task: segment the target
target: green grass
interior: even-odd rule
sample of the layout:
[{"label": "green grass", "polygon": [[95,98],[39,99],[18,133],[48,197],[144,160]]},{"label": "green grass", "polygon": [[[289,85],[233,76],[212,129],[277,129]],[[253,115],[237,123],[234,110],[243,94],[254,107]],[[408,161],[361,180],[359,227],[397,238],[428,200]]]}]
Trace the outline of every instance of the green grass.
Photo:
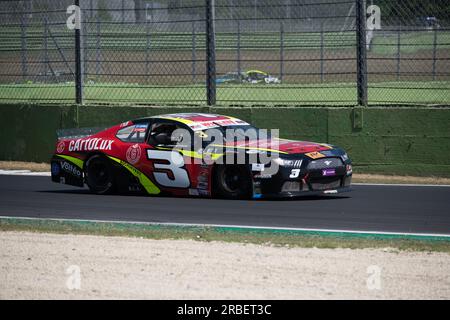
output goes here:
[{"label": "green grass", "polygon": [[217,227],[183,226],[155,225],[99,222],[48,220],[31,220],[16,218],[12,219],[0,218],[0,231],[21,231],[51,233],[135,237],[140,237],[148,239],[179,239],[201,241],[217,241],[289,247],[312,247],[333,249],[338,248],[360,249],[365,248],[393,248],[410,251],[427,251],[450,252],[450,239],[440,237],[423,237],[387,235],[352,234],[279,230],[250,229]]},{"label": "green grass", "polygon": [[[145,26],[102,25],[101,29],[100,48],[104,50],[112,49],[129,50],[146,50],[149,41],[151,50],[191,50],[193,38],[192,31],[184,32],[150,32],[148,35]],[[242,49],[273,50],[278,50],[280,46],[280,32],[252,32],[250,33],[241,33],[240,41]],[[304,33],[297,33],[285,32],[283,38],[283,44],[286,50],[293,49],[303,49],[308,50],[321,48],[321,36],[320,32]],[[347,49],[355,46],[356,40],[354,32],[328,32],[323,35],[325,48],[342,49]],[[20,28],[7,28],[4,33],[0,34],[0,50],[21,50],[21,32]],[[74,48],[74,38],[73,33],[64,27],[59,26],[50,28],[50,32],[60,48],[65,49]],[[27,29],[27,49],[32,50],[42,50],[43,44],[44,28],[35,26]],[[216,50],[236,50],[238,39],[237,33],[218,33],[216,35]],[[97,35],[96,26],[92,25],[89,29],[86,45],[94,50],[97,46]],[[205,33],[197,33],[195,37],[196,48],[204,51],[206,44]],[[56,48],[54,41],[50,36],[47,48],[52,49]]]},{"label": "green grass", "polygon": [[[400,37],[400,54],[412,54],[421,51],[430,51],[433,49],[434,37],[434,32],[417,32],[413,33],[402,33]],[[375,36],[373,39],[371,52],[380,55],[396,55],[398,51],[398,35],[393,35],[391,36]],[[436,36],[437,50],[450,49],[450,32],[446,31],[439,31]]]},{"label": "green grass", "polygon": [[[278,105],[282,104],[293,105],[309,104],[314,105],[351,105],[356,103],[356,88],[354,84],[342,84],[274,85],[219,85],[217,89],[217,104],[228,105],[232,104],[253,105]],[[206,96],[204,85],[164,86],[148,86],[136,84],[119,83],[111,84],[105,83],[103,84],[90,84],[85,86],[84,97],[86,103],[129,103],[152,104],[158,103],[179,104],[191,103],[196,104],[205,104]],[[441,81],[429,82],[410,82],[372,83],[369,89],[369,103],[394,104],[450,104],[450,82]],[[0,102],[48,102],[73,103],[75,99],[75,92],[73,83],[61,84],[34,84],[0,84]]]},{"label": "green grass", "polygon": [[[151,50],[191,50],[193,38],[192,31],[180,32],[171,32],[151,31],[147,33],[145,26],[103,24],[100,28],[101,34],[99,45],[102,50],[138,51],[147,49],[149,43]],[[280,50],[280,34],[278,30],[273,32],[258,32],[242,33],[240,39],[242,50]],[[321,45],[321,32],[285,32],[283,36],[283,44],[286,50],[318,50]],[[432,50],[434,38],[433,32],[421,31],[419,32],[403,32],[400,37],[401,53],[413,53],[423,50]],[[356,43],[355,32],[324,32],[323,37],[323,42],[326,50],[354,50]],[[51,51],[56,48],[55,40],[61,49],[71,49],[75,46],[73,33],[64,26],[59,25],[50,27],[51,36],[48,40],[48,47]],[[0,36],[0,51],[12,51],[21,49],[21,27],[9,27],[3,26]],[[397,35],[381,36],[376,33],[373,40],[372,53],[380,55],[392,55],[397,53]],[[27,29],[27,49],[31,51],[43,49],[44,26],[32,26]],[[236,50],[238,38],[236,33],[225,33],[217,32],[216,37],[216,47],[217,51],[230,50]],[[88,28],[88,35],[86,39],[86,46],[94,51],[97,47],[97,24],[90,24]],[[437,37],[438,49],[450,49],[450,31],[438,31]],[[196,33],[195,43],[197,50],[205,50],[205,33]]]}]

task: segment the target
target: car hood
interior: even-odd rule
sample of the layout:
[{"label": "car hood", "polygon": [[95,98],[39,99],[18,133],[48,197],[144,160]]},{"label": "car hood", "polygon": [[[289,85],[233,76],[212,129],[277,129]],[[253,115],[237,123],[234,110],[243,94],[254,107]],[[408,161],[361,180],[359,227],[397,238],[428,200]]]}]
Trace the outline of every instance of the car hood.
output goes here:
[{"label": "car hood", "polygon": [[251,150],[274,151],[286,154],[298,154],[305,153],[314,152],[333,149],[330,145],[306,141],[299,141],[283,139],[275,138],[274,139],[260,140],[243,141],[239,141],[234,143],[227,143],[226,146],[232,147],[243,148]]}]

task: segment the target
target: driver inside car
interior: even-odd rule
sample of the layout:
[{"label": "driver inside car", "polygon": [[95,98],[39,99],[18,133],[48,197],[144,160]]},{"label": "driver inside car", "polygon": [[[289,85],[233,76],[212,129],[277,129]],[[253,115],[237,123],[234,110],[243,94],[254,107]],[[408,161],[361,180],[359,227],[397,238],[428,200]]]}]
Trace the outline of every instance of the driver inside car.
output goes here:
[{"label": "driver inside car", "polygon": [[159,123],[160,124],[155,124],[151,129],[148,140],[150,145],[166,144],[170,144],[172,142],[171,139],[172,132],[176,129],[176,126],[172,124],[162,123],[163,124]]}]

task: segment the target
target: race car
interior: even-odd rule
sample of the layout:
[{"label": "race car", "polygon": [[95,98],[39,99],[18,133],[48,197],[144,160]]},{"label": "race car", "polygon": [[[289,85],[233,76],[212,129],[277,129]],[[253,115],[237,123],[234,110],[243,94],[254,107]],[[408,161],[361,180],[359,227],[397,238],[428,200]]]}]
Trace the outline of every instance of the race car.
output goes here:
[{"label": "race car", "polygon": [[257,84],[280,84],[281,80],[263,71],[257,70],[250,70],[243,72],[229,72],[223,75],[216,78],[216,84],[240,84],[244,83]]},{"label": "race car", "polygon": [[334,194],[350,190],[352,171],[351,161],[346,152],[340,148],[328,144],[280,139],[275,132],[257,128],[242,120],[230,116],[201,113],[180,113],[162,115],[127,121],[96,133],[82,136],[73,131],[71,136],[60,137],[56,143],[55,152],[51,160],[51,180],[56,182],[82,187],[86,184],[93,193],[100,194],[123,193],[141,193],[151,195],[192,196],[215,197],[237,199],[253,198],[292,197],[317,194]]},{"label": "race car", "polygon": [[282,81],[278,78],[274,77],[267,73],[259,70],[249,70],[247,71],[246,72],[246,77],[245,81],[254,84],[258,83],[273,84],[278,84]]},{"label": "race car", "polygon": [[216,84],[238,84],[243,83],[247,76],[245,72],[229,72],[222,76],[217,77],[216,80]]}]

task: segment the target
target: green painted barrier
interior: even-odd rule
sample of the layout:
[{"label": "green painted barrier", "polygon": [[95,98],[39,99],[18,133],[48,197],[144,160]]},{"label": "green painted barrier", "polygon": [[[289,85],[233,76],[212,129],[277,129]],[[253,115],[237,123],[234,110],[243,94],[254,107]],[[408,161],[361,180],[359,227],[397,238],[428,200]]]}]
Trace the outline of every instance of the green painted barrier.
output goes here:
[{"label": "green painted barrier", "polygon": [[450,108],[444,107],[376,107],[364,108],[342,107],[224,107],[188,106],[184,107],[166,106],[157,107],[143,106],[64,106],[42,105],[5,104],[0,106],[0,160],[11,160],[48,162],[53,151],[56,139],[56,130],[65,128],[110,126],[130,119],[161,114],[184,112],[220,113],[237,117],[247,121],[260,128],[280,129],[280,136],[284,138],[325,142],[341,146],[348,151],[358,172],[375,172],[393,174],[450,176]]}]

